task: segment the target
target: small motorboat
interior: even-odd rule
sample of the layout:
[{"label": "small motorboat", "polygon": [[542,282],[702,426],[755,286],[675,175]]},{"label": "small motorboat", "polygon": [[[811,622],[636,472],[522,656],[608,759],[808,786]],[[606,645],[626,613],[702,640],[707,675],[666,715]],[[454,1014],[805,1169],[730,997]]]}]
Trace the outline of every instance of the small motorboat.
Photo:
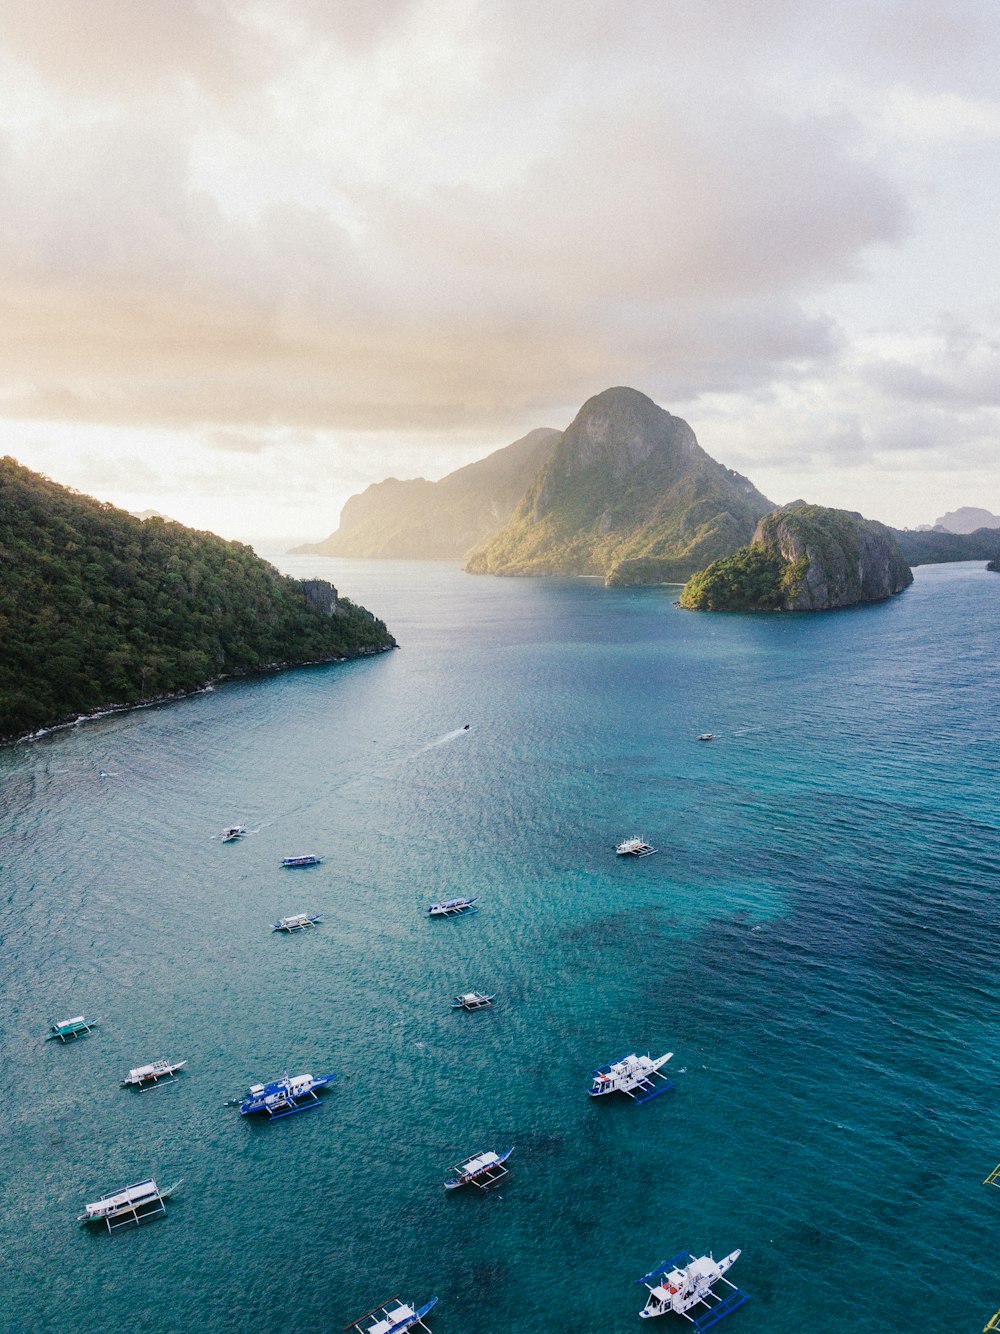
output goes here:
[{"label": "small motorboat", "polygon": [[461,1009],[472,1011],[491,1006],[496,994],[486,994],[473,991],[456,995],[453,1000],[452,1009]]},{"label": "small motorboat", "polygon": [[716,738],[715,734],[710,732],[699,735],[697,739],[702,742],[715,740]]},{"label": "small motorboat", "polygon": [[485,1190],[497,1185],[503,1178],[509,1175],[509,1170],[504,1165],[513,1151],[512,1147],[500,1153],[489,1151],[482,1152],[455,1166],[449,1170],[456,1175],[444,1182],[445,1189],[452,1190],[471,1183]]},{"label": "small motorboat", "polygon": [[239,1104],[240,1115],[247,1116],[265,1112],[270,1121],[321,1105],[316,1090],[324,1087],[337,1077],[335,1073],[315,1077],[308,1073],[291,1077],[286,1074],[279,1080],[250,1086],[244,1101]]},{"label": "small motorboat", "polygon": [[631,856],[639,858],[652,855],[658,851],[639,836],[634,836],[624,840],[617,845],[615,851],[618,856]]},{"label": "small motorboat", "polygon": [[[646,1286],[650,1294],[639,1318],[651,1318],[672,1312],[683,1316],[699,1331],[708,1329],[743,1304],[749,1297],[723,1276],[742,1253],[737,1250],[717,1262],[711,1255],[696,1257],[688,1252],[682,1252],[635,1282]],[[716,1285],[722,1285],[727,1291],[715,1292]],[[705,1308],[697,1314],[688,1314],[700,1307]]]},{"label": "small motorboat", "polygon": [[123,1087],[138,1087],[140,1091],[157,1085],[161,1080],[174,1078],[175,1074],[187,1064],[186,1060],[178,1062],[170,1062],[160,1059],[148,1064],[131,1069],[121,1085]]},{"label": "small motorboat", "polygon": [[229,827],[221,834],[221,842],[227,843],[235,841],[241,838],[247,834],[247,827],[242,824],[237,824]]},{"label": "small motorboat", "polygon": [[427,909],[427,914],[433,916],[446,916],[460,914],[472,908],[478,901],[478,896],[470,898],[458,897],[436,903],[430,904]]},{"label": "small motorboat", "polygon": [[272,931],[280,931],[290,933],[317,925],[322,921],[321,917],[301,913],[288,916],[282,918],[272,926]]},{"label": "small motorboat", "polygon": [[282,859],[281,866],[286,868],[311,866],[320,864],[322,859],[319,855],[310,853],[290,856]]}]

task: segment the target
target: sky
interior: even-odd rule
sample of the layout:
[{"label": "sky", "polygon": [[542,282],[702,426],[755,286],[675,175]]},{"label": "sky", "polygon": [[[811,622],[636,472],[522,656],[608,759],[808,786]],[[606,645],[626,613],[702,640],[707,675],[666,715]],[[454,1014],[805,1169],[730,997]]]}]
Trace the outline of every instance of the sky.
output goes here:
[{"label": "sky", "polygon": [[780,503],[801,497],[912,527],[965,503],[1000,511],[1000,5],[982,0],[402,0],[3,0],[0,28],[0,450],[57,481],[131,510],[154,509],[185,523],[263,546],[321,539],[335,528],[343,501],[384,476],[437,478],[541,426],[565,428],[586,399],[611,385],[631,385],[692,424],[703,447]]}]

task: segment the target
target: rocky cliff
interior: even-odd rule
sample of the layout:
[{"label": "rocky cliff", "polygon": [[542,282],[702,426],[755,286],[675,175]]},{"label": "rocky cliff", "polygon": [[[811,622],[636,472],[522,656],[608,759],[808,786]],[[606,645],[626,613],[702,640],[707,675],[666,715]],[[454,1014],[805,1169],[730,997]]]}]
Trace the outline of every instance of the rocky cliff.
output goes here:
[{"label": "rocky cliff", "polygon": [[683,606],[700,609],[805,611],[837,608],[886,599],[911,584],[913,575],[887,527],[855,513],[796,501],[762,518],[750,546],[716,562],[690,580],[680,597]]},{"label": "rocky cliff", "polygon": [[294,552],[360,558],[432,559],[460,561],[502,528],[561,433],[540,427],[512,444],[437,481],[387,479],[350,498],[342,510],[339,528],[322,542],[297,547]]},{"label": "rocky cliff", "polygon": [[604,391],[586,402],[534,478],[503,531],[471,557],[466,567],[470,572],[505,575],[602,574],[609,583],[649,583],[682,578],[749,540],[759,518],[774,507],[747,479],[713,460],[699,445],[689,425],[634,389],[619,387]]}]

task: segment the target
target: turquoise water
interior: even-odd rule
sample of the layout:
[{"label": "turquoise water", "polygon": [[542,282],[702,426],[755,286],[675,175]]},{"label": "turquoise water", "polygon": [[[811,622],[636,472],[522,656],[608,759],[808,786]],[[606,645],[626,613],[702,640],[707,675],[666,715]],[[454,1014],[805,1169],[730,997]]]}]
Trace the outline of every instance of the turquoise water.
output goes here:
[{"label": "turquoise water", "polygon": [[[337,1329],[381,1298],[439,1299],[433,1334],[637,1330],[643,1292],[630,1281],[679,1249],[744,1252],[732,1274],[753,1298],[722,1327],[734,1334],[979,1329],[1000,1303],[1000,1193],[980,1184],[1000,1157],[1000,818],[997,813],[1000,578],[972,565],[920,569],[913,589],[884,605],[816,617],[694,615],[674,608],[670,590],[607,590],[593,581],[477,580],[445,567],[288,558],[289,572],[321,574],[385,617],[403,647],[378,659],[228,685],[183,703],[102,720],[0,753],[3,1144],[0,1190],[4,1331]],[[185,1185],[164,1220],[108,1238],[73,1221],[86,1199],[149,1174]],[[340,1071],[320,1110],[264,1126],[244,1122],[225,1100],[285,1070]],[[587,1098],[590,1067],[632,1050],[672,1051],[676,1090],[640,1108]],[[515,1145],[511,1179],[489,1196],[441,1189],[447,1167],[474,1150]],[[189,1061],[175,1084],[139,1095],[117,1087],[128,1067],[161,1056]],[[94,1035],[63,1048],[41,1040],[50,1022],[81,1011],[104,1017]],[[433,897],[476,892],[482,909],[465,920],[427,921],[421,910]],[[279,914],[322,912],[323,926],[290,939],[268,932]],[[450,995],[468,987],[498,992],[492,1012],[451,1013]],[[657,844],[660,855],[625,865],[611,850],[632,832]],[[318,869],[280,871],[280,857],[310,850],[325,856]],[[222,846],[217,831],[241,819],[255,832]]]}]

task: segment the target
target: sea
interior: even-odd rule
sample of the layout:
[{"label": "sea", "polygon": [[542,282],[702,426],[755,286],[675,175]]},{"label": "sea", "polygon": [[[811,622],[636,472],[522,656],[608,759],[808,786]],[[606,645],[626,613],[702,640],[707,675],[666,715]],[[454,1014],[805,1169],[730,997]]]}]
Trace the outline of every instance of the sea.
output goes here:
[{"label": "sea", "polygon": [[[334,1331],[396,1294],[417,1305],[439,1298],[427,1322],[434,1334],[623,1334],[640,1329],[641,1275],[680,1252],[742,1254],[728,1275],[750,1298],[724,1322],[728,1334],[979,1331],[1000,1304],[1000,1190],[983,1182],[1000,1160],[1000,577],[973,563],[919,568],[912,588],[885,603],[825,614],[706,614],[680,610],[675,588],[609,589],[594,579],[480,579],[443,564],[350,561],[280,557],[287,573],[324,577],[387,620],[400,648],[378,657],[231,682],[185,700],[91,721],[0,751],[0,1327],[10,1334],[127,1330],[165,1334]],[[85,1202],[147,1176],[180,1188],[160,1220],[111,1234],[76,1222]],[[242,1118],[230,1099],[284,1072],[338,1073],[315,1109],[265,1125]],[[593,1068],[631,1052],[666,1053],[674,1089],[645,1104],[588,1096]],[[510,1175],[492,1191],[442,1189],[450,1167],[478,1151],[511,1147]],[[161,1057],[188,1062],[174,1082],[140,1093],[119,1086],[129,1068]],[[93,1034],[66,1045],[44,1040],[50,1023],[79,1014],[101,1019]],[[429,920],[427,904],[457,894],[480,897],[474,915]],[[321,925],[290,937],[270,930],[279,915],[319,913]],[[453,1012],[452,996],[473,988],[496,994],[492,1009]],[[643,860],[615,857],[616,843],[638,834],[659,850]],[[315,868],[281,869],[283,856],[320,854]],[[248,836],[223,845],[220,831],[240,820]],[[656,1328],[690,1328],[669,1315]]]}]

